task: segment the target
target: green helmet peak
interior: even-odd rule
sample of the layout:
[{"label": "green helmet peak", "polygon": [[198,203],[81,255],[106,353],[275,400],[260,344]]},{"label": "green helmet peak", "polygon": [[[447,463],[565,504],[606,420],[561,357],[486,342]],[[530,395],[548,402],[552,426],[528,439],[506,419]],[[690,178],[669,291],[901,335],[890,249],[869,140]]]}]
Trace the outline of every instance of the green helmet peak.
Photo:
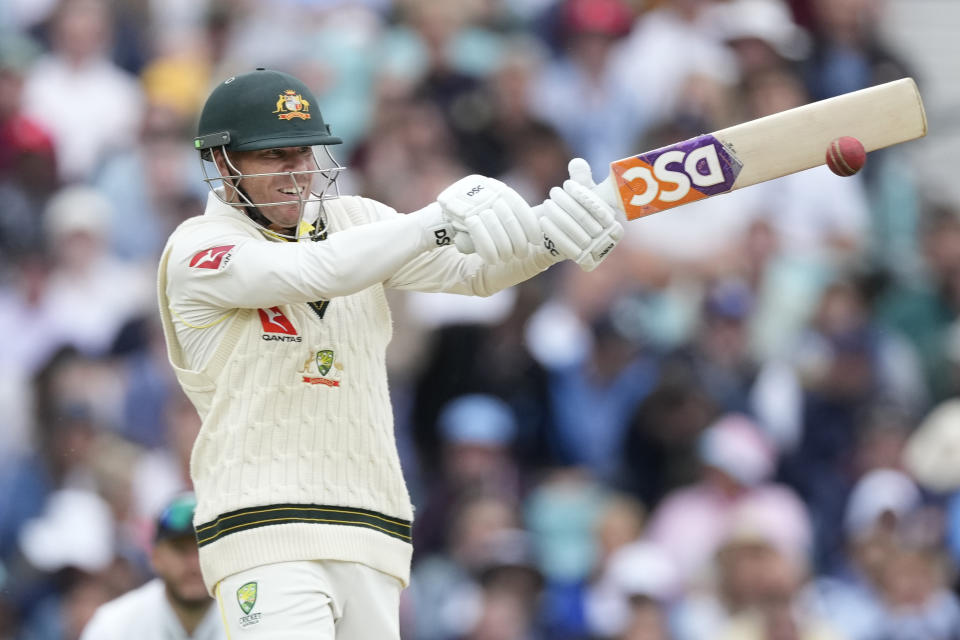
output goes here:
[{"label": "green helmet peak", "polygon": [[341,143],[341,139],[330,134],[329,126],[325,124],[313,93],[302,81],[291,75],[280,71],[259,68],[254,71],[230,77],[222,82],[212,91],[202,110],[194,145],[200,151],[221,147],[235,151],[242,151],[299,146],[328,145]]}]

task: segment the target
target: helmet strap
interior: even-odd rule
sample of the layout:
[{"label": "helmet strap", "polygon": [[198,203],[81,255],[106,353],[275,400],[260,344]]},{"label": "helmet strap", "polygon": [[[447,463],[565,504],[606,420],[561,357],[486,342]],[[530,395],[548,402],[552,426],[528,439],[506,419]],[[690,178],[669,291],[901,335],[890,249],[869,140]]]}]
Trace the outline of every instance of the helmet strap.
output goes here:
[{"label": "helmet strap", "polygon": [[[251,206],[240,207],[246,215],[254,222],[268,230],[274,223],[269,220],[262,212],[260,208],[254,203],[243,187],[238,184],[234,187]],[[288,235],[296,237],[296,229],[292,227],[284,228],[280,230]]]}]

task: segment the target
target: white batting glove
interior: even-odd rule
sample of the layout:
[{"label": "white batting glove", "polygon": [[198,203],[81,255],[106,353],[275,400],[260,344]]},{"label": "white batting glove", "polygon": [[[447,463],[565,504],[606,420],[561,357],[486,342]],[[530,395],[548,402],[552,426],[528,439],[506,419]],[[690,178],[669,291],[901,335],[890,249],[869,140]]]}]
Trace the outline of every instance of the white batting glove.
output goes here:
[{"label": "white batting glove", "polygon": [[535,213],[517,192],[498,180],[478,175],[471,175],[460,180],[441,192],[437,200],[455,230],[454,243],[462,253],[478,253],[486,262],[494,263],[526,256],[531,249],[531,244],[540,242],[541,230]]},{"label": "white batting glove", "polygon": [[616,210],[593,190],[595,186],[589,164],[581,158],[575,158],[567,165],[571,178],[563,182],[563,188],[553,187],[547,200],[538,209],[540,216],[539,220],[543,235],[543,246],[555,256],[574,260],[584,271],[592,271],[602,262],[623,236],[623,226],[616,220]]}]

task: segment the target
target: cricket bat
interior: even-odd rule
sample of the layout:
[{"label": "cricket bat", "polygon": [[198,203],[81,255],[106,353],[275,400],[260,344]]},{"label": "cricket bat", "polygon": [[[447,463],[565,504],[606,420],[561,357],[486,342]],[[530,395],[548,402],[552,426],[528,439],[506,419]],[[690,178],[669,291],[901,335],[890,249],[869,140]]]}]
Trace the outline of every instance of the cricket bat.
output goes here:
[{"label": "cricket bat", "polygon": [[718,195],[824,164],[828,144],[840,135],[858,138],[867,152],[922,137],[927,131],[925,112],[916,84],[912,78],[906,78],[797,107],[610,163],[610,175],[596,187],[599,195],[624,212],[629,221],[689,203]]}]

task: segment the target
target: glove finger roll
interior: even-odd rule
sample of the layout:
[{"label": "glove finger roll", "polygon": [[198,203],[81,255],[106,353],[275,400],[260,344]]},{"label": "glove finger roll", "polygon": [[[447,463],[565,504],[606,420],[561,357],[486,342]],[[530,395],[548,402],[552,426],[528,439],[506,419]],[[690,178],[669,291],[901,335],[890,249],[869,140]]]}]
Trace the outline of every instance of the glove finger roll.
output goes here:
[{"label": "glove finger roll", "polygon": [[503,189],[501,195],[517,218],[523,229],[527,242],[534,244],[540,243],[541,231],[537,219],[537,215],[527,203],[515,190],[503,185]]},{"label": "glove finger roll", "polygon": [[506,260],[511,258],[513,254],[513,247],[508,233],[504,227],[494,209],[485,209],[479,213],[479,217],[489,232],[497,251],[499,260]]},{"label": "glove finger roll", "polygon": [[473,215],[465,219],[469,234],[472,240],[476,250],[483,260],[489,263],[495,263],[498,259],[498,252],[495,242],[486,226],[484,224],[479,215]]},{"label": "glove finger roll", "polygon": [[[578,223],[570,214],[568,210],[560,206],[552,200],[545,201],[545,218],[550,219],[556,227],[563,231],[565,235],[573,241],[582,249],[589,245],[593,236],[582,228]],[[597,233],[603,230],[598,229]]]},{"label": "glove finger roll", "polygon": [[611,207],[597,194],[591,189],[572,180],[568,180],[563,183],[563,191],[567,193],[576,201],[589,212],[592,217],[600,226],[604,228],[610,225],[615,219],[614,213]]},{"label": "glove finger roll", "polygon": [[588,209],[581,204],[572,196],[559,187],[553,187],[550,192],[550,200],[552,201],[569,215],[589,236],[594,237],[603,230],[603,226],[596,220]]},{"label": "glove finger roll", "polygon": [[496,202],[493,208],[509,239],[512,247],[512,253],[517,257],[522,257],[528,254],[528,241],[525,233],[515,213],[509,205],[501,200]]},{"label": "glove finger roll", "polygon": [[542,217],[540,223],[544,237],[544,246],[549,250],[552,244],[560,254],[569,259],[575,259],[581,254],[581,248],[571,239],[548,217]]}]

